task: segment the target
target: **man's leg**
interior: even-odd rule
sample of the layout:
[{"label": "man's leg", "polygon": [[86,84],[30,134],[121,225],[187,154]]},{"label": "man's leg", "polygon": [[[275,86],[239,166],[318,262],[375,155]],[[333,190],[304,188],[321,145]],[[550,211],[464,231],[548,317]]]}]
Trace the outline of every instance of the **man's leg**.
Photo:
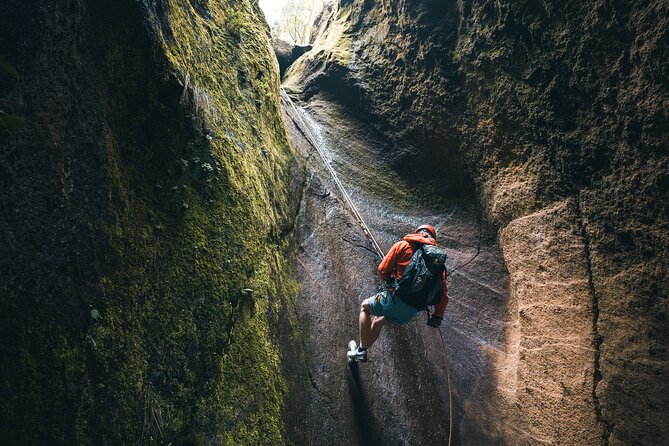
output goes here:
[{"label": "man's leg", "polygon": [[363,349],[369,348],[379,337],[382,327],[387,324],[387,322],[384,317],[374,317],[371,313],[366,300],[362,304],[359,319],[360,344],[359,347]]}]

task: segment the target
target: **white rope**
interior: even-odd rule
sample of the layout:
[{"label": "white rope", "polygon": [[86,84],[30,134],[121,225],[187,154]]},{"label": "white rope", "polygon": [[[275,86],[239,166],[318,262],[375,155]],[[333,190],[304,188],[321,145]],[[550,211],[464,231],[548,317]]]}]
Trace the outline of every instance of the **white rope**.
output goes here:
[{"label": "white rope", "polygon": [[285,90],[282,87],[281,92],[282,97],[290,104],[301,123],[296,122],[294,117],[289,115],[310,144],[316,150],[323,161],[337,187],[340,191],[349,210],[353,213],[354,217],[362,228],[364,233],[370,240],[375,251],[382,260],[384,255],[382,250],[373,235],[371,231],[357,210],[350,197],[327,158],[327,157],[315,139],[304,119],[301,112],[297,108]]}]

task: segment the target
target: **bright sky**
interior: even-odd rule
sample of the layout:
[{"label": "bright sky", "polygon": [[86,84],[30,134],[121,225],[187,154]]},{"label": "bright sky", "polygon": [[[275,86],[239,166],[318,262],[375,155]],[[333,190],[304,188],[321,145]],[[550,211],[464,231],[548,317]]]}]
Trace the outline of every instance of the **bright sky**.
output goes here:
[{"label": "bright sky", "polygon": [[281,12],[282,7],[283,7],[287,0],[259,0],[259,6],[263,11],[267,20],[268,24],[272,25],[275,21],[279,19]]}]

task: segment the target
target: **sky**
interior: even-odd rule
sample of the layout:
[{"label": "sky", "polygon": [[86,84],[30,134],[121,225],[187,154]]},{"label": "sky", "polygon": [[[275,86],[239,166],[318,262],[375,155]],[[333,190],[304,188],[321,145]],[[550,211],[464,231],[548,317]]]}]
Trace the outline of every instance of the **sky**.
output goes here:
[{"label": "sky", "polygon": [[269,24],[273,24],[277,20],[279,19],[282,7],[283,7],[287,0],[259,0],[259,6],[263,11],[265,15],[266,19]]}]

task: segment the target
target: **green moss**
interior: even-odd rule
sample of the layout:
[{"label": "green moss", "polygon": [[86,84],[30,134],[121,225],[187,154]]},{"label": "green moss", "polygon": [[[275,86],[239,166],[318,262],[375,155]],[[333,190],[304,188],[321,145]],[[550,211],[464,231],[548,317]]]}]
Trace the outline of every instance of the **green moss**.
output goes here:
[{"label": "green moss", "polygon": [[[94,209],[78,227],[95,242],[71,247],[73,261],[51,274],[66,276],[46,287],[52,296],[45,305],[38,287],[28,301],[0,285],[5,333],[13,338],[1,346],[10,360],[3,363],[0,385],[0,435],[21,444],[285,444],[282,417],[286,389],[278,348],[277,326],[280,311],[297,291],[286,265],[287,238],[297,210],[290,199],[296,160],[286,138],[280,111],[278,70],[269,41],[269,32],[254,0],[210,2],[161,2],[159,11],[124,0],[117,2],[93,2],[66,13],[56,5],[38,13],[70,18],[91,41],[80,39],[69,49],[89,76],[85,82],[93,116],[87,121],[99,126],[79,138],[87,155],[72,159],[72,164],[90,163],[91,177],[71,179],[83,199],[58,210],[59,224],[74,232],[69,206],[89,206]],[[58,230],[44,237],[53,251],[68,240]],[[68,23],[54,21],[54,32],[68,34]],[[62,181],[47,176],[49,187]],[[61,176],[67,168],[53,168]]]},{"label": "green moss", "polygon": [[[177,76],[163,85],[145,77],[141,69],[129,79],[130,62],[142,58],[111,42],[105,57],[110,77],[101,81],[100,92],[104,103],[109,170],[109,203],[116,222],[104,226],[121,267],[100,280],[104,298],[90,331],[92,362],[99,372],[95,390],[97,403],[104,403],[98,422],[110,442],[134,440],[151,443],[208,443],[213,437],[227,444],[277,444],[282,442],[281,412],[285,390],[276,342],[267,323],[281,294],[294,291],[279,288],[272,278],[285,272],[284,247],[269,243],[288,214],[288,179],[293,160],[279,116],[277,71],[271,60],[266,28],[259,23],[250,2],[210,5],[210,19],[174,1],[167,9],[172,38],[161,40],[170,72]],[[113,428],[104,424],[103,416],[115,419]],[[246,287],[254,290],[252,297],[241,293]],[[139,91],[147,81],[151,89]],[[119,87],[128,93],[119,96]]]}]

